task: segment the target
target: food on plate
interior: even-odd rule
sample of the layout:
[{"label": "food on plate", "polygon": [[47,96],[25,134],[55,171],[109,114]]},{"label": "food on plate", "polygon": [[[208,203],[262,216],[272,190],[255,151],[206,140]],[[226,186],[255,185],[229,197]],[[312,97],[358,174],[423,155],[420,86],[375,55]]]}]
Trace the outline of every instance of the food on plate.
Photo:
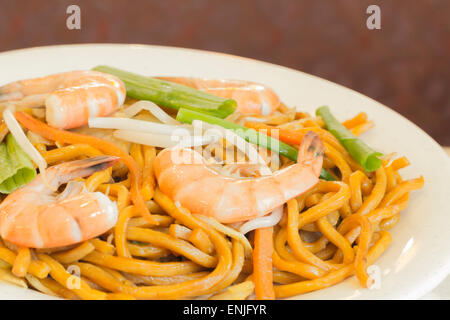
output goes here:
[{"label": "food on plate", "polygon": [[386,155],[368,146],[360,136],[375,125],[363,112],[341,123],[327,106],[319,107],[314,115],[286,106],[274,91],[266,85],[244,80],[173,77],[148,77],[107,66],[99,66],[90,71],[71,71],[7,84],[0,87],[0,280],[65,299],[269,299],[290,297],[330,287],[355,274],[362,287],[371,287],[374,281],[367,270],[395,240],[389,230],[400,220],[400,212],[407,207],[411,191],[419,189],[425,184],[422,177],[404,180],[398,171],[410,164],[407,158],[383,149]]}]

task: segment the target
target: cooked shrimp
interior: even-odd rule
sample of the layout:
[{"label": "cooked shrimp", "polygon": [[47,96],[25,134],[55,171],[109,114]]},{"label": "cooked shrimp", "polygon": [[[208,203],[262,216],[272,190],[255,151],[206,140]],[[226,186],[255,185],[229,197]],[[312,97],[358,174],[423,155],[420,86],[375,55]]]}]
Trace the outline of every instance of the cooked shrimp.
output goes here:
[{"label": "cooked shrimp", "polygon": [[244,114],[267,115],[277,110],[280,104],[279,98],[273,90],[261,84],[247,81],[237,80],[225,80],[198,78],[176,77],[159,77],[161,79],[181,84],[222,97],[236,100],[237,104],[237,110]]},{"label": "cooked shrimp", "polygon": [[194,213],[213,217],[221,222],[230,223],[244,221],[266,215],[289,200],[307,191],[317,183],[322,165],[323,155],[323,144],[314,132],[308,132],[304,137],[299,149],[298,162],[292,166],[276,171],[272,175],[255,178],[234,178],[221,175],[207,166],[200,154],[190,149],[182,148],[165,149],[159,153],[154,162],[155,173],[161,191]]},{"label": "cooked shrimp", "polygon": [[0,87],[0,101],[7,101],[19,106],[32,107],[36,107],[45,106],[46,121],[50,125],[57,128],[69,129],[81,126],[87,124],[88,118],[92,117],[105,116],[114,112],[123,104],[126,96],[126,91],[123,82],[115,76],[95,71],[72,71],[70,72],[60,73],[38,78],[17,81]]},{"label": "cooked shrimp", "polygon": [[92,158],[63,163],[52,167],[46,170],[47,181],[55,190],[61,185],[68,182],[66,189],[60,195],[55,195],[44,182],[42,175],[38,175],[35,179],[23,187],[10,194],[0,205],[0,234],[2,238],[18,246],[38,248],[50,248],[70,245],[93,238],[105,232],[115,225],[117,218],[117,206],[105,195],[99,192],[87,192],[82,184],[72,180],[78,177],[86,177],[97,171],[103,170],[113,165],[120,158],[109,156],[99,156]]}]

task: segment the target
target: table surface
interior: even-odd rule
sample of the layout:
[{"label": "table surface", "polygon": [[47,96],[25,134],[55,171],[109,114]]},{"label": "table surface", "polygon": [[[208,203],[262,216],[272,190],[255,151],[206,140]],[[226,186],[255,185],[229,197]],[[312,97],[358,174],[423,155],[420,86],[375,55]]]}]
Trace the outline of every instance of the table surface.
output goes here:
[{"label": "table surface", "polygon": [[[448,60],[450,53],[450,28],[449,24],[450,4],[449,0],[417,1],[406,0],[386,1],[363,0],[353,1],[343,0],[321,1],[313,0],[291,1],[266,0],[262,1],[248,0],[231,1],[129,0],[102,1],[82,0],[72,1],[0,0],[0,51],[53,44],[86,43],[130,43],[153,44],[209,50],[257,59],[289,67],[326,79],[357,91],[395,110],[423,129],[442,145],[450,146],[450,133],[448,129],[450,118],[448,89],[450,85],[450,64]],[[66,29],[67,9],[70,3],[75,3],[81,8],[81,30]],[[375,3],[381,5],[381,30],[371,30],[367,28],[367,8]]]},{"label": "table surface", "polygon": [[[448,277],[436,288],[431,292],[425,295],[422,299],[429,300],[450,300],[450,276],[446,276]],[[444,149],[450,157],[450,147],[444,147]]]}]

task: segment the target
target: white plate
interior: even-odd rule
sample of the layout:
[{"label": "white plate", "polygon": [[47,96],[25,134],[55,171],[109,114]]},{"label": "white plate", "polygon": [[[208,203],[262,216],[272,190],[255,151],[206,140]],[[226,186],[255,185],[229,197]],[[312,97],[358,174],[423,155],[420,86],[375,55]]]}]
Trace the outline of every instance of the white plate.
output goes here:
[{"label": "white plate", "polygon": [[[88,69],[102,63],[146,75],[173,75],[233,78],[257,81],[271,86],[288,105],[312,112],[320,105],[329,105],[333,113],[342,121],[364,110],[376,123],[376,128],[365,134],[363,139],[374,148],[386,153],[396,152],[407,157],[413,165],[403,170],[402,175],[407,178],[414,178],[422,174],[426,181],[424,189],[412,193],[409,206],[401,215],[400,221],[391,231],[393,238],[392,244],[376,263],[382,272],[380,288],[371,290],[361,288],[355,278],[351,278],[333,287],[296,297],[300,299],[416,299],[427,293],[449,274],[450,264],[450,212],[449,208],[450,190],[450,161],[439,145],[418,127],[387,107],[356,92],[322,79],[297,71],[276,65],[234,56],[186,49],[138,45],[78,45],[43,47],[0,53],[0,85],[16,80],[76,69]],[[15,299],[28,299],[45,298],[45,296],[30,290],[24,290],[2,283],[0,287],[0,298]]]}]

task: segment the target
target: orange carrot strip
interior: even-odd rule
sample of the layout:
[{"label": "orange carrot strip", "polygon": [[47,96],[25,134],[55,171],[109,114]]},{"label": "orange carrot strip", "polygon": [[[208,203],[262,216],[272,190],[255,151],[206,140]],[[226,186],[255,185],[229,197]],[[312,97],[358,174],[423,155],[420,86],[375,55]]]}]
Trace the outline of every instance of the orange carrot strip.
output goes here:
[{"label": "orange carrot strip", "polygon": [[367,122],[367,114],[363,112],[358,113],[356,116],[343,122],[342,124],[348,129],[354,128],[355,127],[366,122]]},{"label": "orange carrot strip", "polygon": [[16,112],[15,117],[23,126],[32,131],[49,140],[72,144],[87,144],[98,149],[106,154],[120,157],[121,159],[129,169],[131,176],[131,199],[141,215],[145,217],[150,222],[157,225],[158,224],[153,218],[144,201],[140,192],[140,187],[142,178],[140,169],[138,165],[130,155],[112,143],[108,141],[95,137],[71,132],[54,128],[42,122],[23,112]]},{"label": "orange carrot strip", "polygon": [[331,145],[336,149],[341,152],[346,152],[344,148],[336,138],[329,132],[324,129],[317,127],[311,127],[294,130],[282,128],[271,126],[257,122],[246,122],[244,125],[248,128],[254,129],[255,131],[263,130],[263,133],[286,143],[291,144],[300,145],[302,141],[303,137],[308,131],[312,131],[316,133],[322,141],[325,141]]},{"label": "orange carrot strip", "polygon": [[273,283],[272,254],[273,254],[273,227],[268,227],[255,230],[254,246],[253,259],[254,263],[253,272],[253,280],[255,284],[255,291],[256,299],[263,300],[269,300],[275,298]]},{"label": "orange carrot strip", "polygon": [[257,130],[267,130],[267,135],[272,136],[277,136],[278,134],[278,139],[281,141],[292,144],[297,144],[297,145],[301,144],[304,134],[303,132],[286,129],[278,128],[259,123],[247,122],[244,126]]}]

